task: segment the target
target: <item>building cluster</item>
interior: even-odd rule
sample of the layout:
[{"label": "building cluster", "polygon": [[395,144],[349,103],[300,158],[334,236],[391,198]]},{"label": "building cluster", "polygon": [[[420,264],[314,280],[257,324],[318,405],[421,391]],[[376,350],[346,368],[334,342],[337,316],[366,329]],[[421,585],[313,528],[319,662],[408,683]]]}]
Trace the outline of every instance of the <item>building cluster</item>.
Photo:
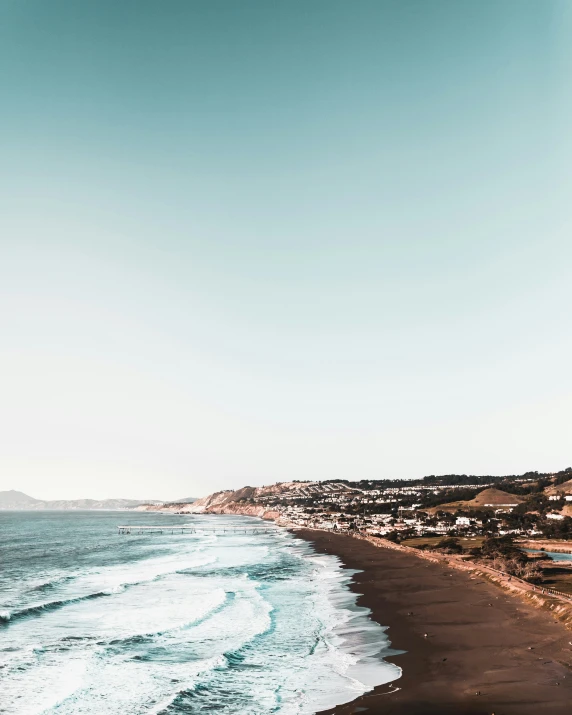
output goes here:
[{"label": "building cluster", "polygon": [[[359,531],[366,534],[384,536],[395,532],[404,536],[474,536],[488,533],[536,536],[542,533],[534,519],[529,519],[522,523],[510,517],[516,503],[482,505],[486,514],[481,511],[460,509],[455,513],[440,511],[438,506],[432,508],[426,506],[446,489],[454,493],[455,487],[437,485],[409,486],[368,489],[362,489],[340,482],[317,483],[296,487],[286,492],[261,497],[259,501],[281,514],[283,520],[295,526],[325,529],[336,531]],[[555,513],[547,513],[544,518],[563,519],[562,515]],[[563,501],[571,501],[572,497],[557,497]],[[492,485],[478,484],[479,489]],[[467,485],[457,487],[466,489]]]}]

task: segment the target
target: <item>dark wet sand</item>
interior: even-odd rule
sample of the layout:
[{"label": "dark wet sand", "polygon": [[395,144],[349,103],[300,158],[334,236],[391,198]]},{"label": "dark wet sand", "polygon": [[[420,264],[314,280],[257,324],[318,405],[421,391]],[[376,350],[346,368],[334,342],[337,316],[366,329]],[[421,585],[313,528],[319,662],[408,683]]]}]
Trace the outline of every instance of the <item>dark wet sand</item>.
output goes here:
[{"label": "dark wet sand", "polygon": [[404,675],[393,683],[401,690],[389,694],[392,687],[382,686],[350,703],[328,710],[327,714],[346,715],[352,713],[406,715],[572,715],[572,634],[545,612],[532,608],[518,598],[506,595],[500,589],[469,574],[426,561],[410,554],[376,547],[370,543],[347,536],[302,529],[295,533],[314,544],[317,551],[337,555],[348,568],[364,570],[355,576],[353,589],[361,594],[358,603],[371,609],[373,619],[389,628],[387,632],[392,648],[408,652],[387,659],[401,667]]}]

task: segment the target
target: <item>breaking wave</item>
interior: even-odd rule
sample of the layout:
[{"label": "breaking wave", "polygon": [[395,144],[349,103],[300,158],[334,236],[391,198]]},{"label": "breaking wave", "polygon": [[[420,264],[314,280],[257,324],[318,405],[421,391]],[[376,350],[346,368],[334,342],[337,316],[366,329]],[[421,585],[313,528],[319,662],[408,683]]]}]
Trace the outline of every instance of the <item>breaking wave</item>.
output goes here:
[{"label": "breaking wave", "polygon": [[[21,535],[18,554],[0,573],[0,599],[2,708],[14,715],[114,715],[121,711],[134,715],[189,715],[212,711],[227,715],[307,715],[351,700],[375,686],[399,677],[399,669],[383,661],[383,655],[390,652],[383,628],[372,622],[347,587],[351,576],[334,557],[314,554],[312,547],[284,531],[259,535],[245,534],[218,536],[203,534],[120,538],[115,533],[114,515],[69,514],[52,517],[34,514],[31,518],[44,521],[43,541],[50,544],[50,534],[75,540],[77,561],[69,562],[69,552],[58,560],[57,549],[50,549],[39,580],[34,564],[27,565]],[[215,523],[245,524],[243,517],[203,517],[205,526]],[[138,514],[136,518],[154,520],[157,516]],[[50,596],[38,604],[38,595]],[[26,587],[16,591],[14,582]]]},{"label": "breaking wave", "polygon": [[41,615],[64,607],[71,604],[92,600],[111,595],[102,591],[84,596],[61,600],[57,600],[27,607],[12,612],[6,611],[0,612],[0,622],[8,623],[17,620]]}]

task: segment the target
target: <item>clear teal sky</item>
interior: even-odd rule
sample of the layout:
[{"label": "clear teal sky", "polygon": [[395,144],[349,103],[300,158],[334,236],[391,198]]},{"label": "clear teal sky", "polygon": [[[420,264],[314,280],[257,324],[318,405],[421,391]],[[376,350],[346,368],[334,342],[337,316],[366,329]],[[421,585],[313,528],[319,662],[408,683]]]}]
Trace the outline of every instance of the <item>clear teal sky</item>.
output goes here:
[{"label": "clear teal sky", "polygon": [[287,0],[165,0],[5,0],[0,5],[0,489],[17,488],[39,497],[124,496],[169,498],[205,494],[215,489],[287,479],[411,477],[434,473],[503,473],[567,467],[572,461],[572,132],[572,4],[567,0]]}]

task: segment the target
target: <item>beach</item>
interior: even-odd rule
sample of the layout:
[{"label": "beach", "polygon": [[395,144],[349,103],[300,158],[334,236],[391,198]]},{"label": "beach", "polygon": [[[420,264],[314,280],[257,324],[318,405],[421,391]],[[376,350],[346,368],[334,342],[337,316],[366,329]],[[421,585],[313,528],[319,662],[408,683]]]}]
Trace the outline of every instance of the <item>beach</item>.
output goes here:
[{"label": "beach", "polygon": [[347,535],[302,529],[295,533],[313,544],[317,552],[337,555],[347,568],[359,570],[353,580],[352,589],[359,594],[358,604],[369,608],[373,619],[385,627],[393,649],[405,652],[386,659],[402,668],[402,676],[392,684],[382,686],[350,703],[325,711],[322,715],[348,715],[355,713],[406,715],[563,715],[572,711],[572,634],[547,612],[536,609],[524,601],[473,575],[419,558],[413,554],[378,547]]}]

